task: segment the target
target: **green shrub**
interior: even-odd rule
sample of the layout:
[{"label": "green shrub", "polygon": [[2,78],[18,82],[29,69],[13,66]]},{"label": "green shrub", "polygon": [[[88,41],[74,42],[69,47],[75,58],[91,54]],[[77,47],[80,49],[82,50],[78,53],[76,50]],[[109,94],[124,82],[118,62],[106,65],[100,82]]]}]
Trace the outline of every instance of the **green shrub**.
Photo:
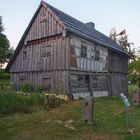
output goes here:
[{"label": "green shrub", "polygon": [[38,93],[42,93],[43,91],[43,87],[41,86],[37,86],[39,87],[36,87],[35,91]]},{"label": "green shrub", "polygon": [[24,83],[26,84],[22,84],[20,87],[20,90],[23,92],[28,93],[33,91],[33,88],[31,84],[29,83]]},{"label": "green shrub", "polygon": [[48,107],[52,108],[59,107],[64,101],[64,100],[57,98],[50,98],[48,102]]},{"label": "green shrub", "polygon": [[54,88],[51,92],[55,94],[64,94],[64,88],[65,87],[62,86]]},{"label": "green shrub", "polygon": [[36,105],[40,104],[41,105],[43,101],[42,102],[42,98],[43,98],[41,94],[35,93],[33,93],[29,95],[28,94],[23,96],[24,95],[18,95],[21,96],[22,100],[25,102],[30,106]]},{"label": "green shrub", "polygon": [[41,106],[42,104],[42,96],[39,94],[34,93],[34,94],[29,95],[27,94],[26,96],[22,94],[16,94],[15,92],[7,91],[5,92],[0,92],[0,116],[4,116],[16,113],[17,112],[28,113],[32,112],[32,107],[37,105]]},{"label": "green shrub", "polygon": [[5,71],[0,71],[0,79],[5,80],[10,80],[10,73],[4,72]]},{"label": "green shrub", "polygon": [[0,116],[14,114],[12,113],[19,112],[29,112],[29,108],[26,102],[23,102],[22,98],[21,98],[14,93],[12,92],[4,92],[6,93],[1,93],[0,96]]}]

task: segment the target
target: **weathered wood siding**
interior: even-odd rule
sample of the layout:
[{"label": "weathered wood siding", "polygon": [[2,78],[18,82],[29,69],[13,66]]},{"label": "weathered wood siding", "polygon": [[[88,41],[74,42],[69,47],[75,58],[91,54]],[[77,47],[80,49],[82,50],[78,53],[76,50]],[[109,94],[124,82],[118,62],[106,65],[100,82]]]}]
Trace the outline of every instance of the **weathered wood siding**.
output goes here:
[{"label": "weathered wood siding", "polygon": [[[108,64],[108,49],[107,49],[99,44],[90,42],[79,37],[73,35],[71,36],[70,45],[70,82],[71,92],[72,94],[76,94],[80,93],[84,95],[85,94],[87,93],[90,94],[89,91],[89,74],[91,78],[91,86],[92,90],[98,94],[103,91],[106,91],[108,94],[108,84],[107,80]],[[85,48],[85,54],[82,54],[82,46],[86,47]]]},{"label": "weathered wood siding", "polygon": [[[55,37],[51,37],[44,40],[32,42],[25,46],[23,46],[20,52],[14,62],[10,70],[10,72],[35,71],[42,71],[49,70],[47,71],[54,70],[64,70],[68,68],[68,64],[67,66],[68,61],[66,53],[67,49],[67,39],[65,39],[61,36],[57,36]],[[26,51],[26,55],[25,57],[25,53]]]},{"label": "weathered wood siding", "polygon": [[109,67],[109,72],[116,72],[123,73],[127,74],[128,65],[127,61],[128,63],[128,61],[127,57],[123,55],[109,50],[108,57],[109,57],[108,61]]},{"label": "weathered wood siding", "polygon": [[[121,54],[112,51],[99,44],[90,42],[79,37],[73,36],[71,36],[70,45],[70,68],[71,72],[70,75],[70,79],[71,93],[84,93],[82,94],[89,92],[89,81],[88,77],[90,74],[91,78],[91,84],[92,90],[98,94],[100,94],[99,90],[105,92],[109,95],[118,95],[122,92],[127,94],[127,57]],[[84,58],[81,53],[82,49],[82,45],[86,46],[85,49],[85,54]]]},{"label": "weathered wood siding", "polygon": [[37,72],[13,72],[11,75],[11,81],[13,81],[13,83],[14,87],[18,90],[20,86],[21,85],[25,83],[33,84],[31,85],[35,88],[36,88],[40,86],[41,86],[46,90],[48,90],[62,87],[64,88],[64,92],[68,92],[68,87],[67,83],[68,79],[67,80],[68,71],[58,71],[46,72],[48,71],[44,72],[39,72],[39,71]]},{"label": "weathered wood siding", "polygon": [[103,73],[84,73],[80,72],[78,73],[73,71],[72,73],[71,71],[71,76],[70,78],[72,90],[74,92],[88,92],[89,90],[89,74],[91,77],[91,86],[93,91],[107,90],[108,86],[107,88],[107,74]]},{"label": "weathered wood siding", "polygon": [[112,95],[118,95],[122,92],[127,93],[127,57],[118,53],[109,50],[104,46],[100,44],[91,42],[72,34],[67,34],[62,22],[53,14],[50,9],[45,6],[42,6],[39,11],[32,24],[28,32],[20,51],[14,61],[11,67],[10,66],[11,78],[14,86],[18,89],[20,84],[27,83],[31,83],[34,88],[38,86],[42,86],[45,90],[53,89],[59,87],[64,87],[64,92],[71,93],[71,95],[74,93],[89,93],[89,74],[91,79],[91,87],[94,93],[100,93]]},{"label": "weathered wood siding", "polygon": [[62,87],[68,92],[68,70],[67,72],[68,66],[68,48],[69,38],[65,37],[62,36],[63,32],[63,28],[58,22],[48,9],[42,6],[29,31],[25,39],[24,44],[21,49],[14,62],[10,69],[11,74],[11,79],[16,88],[18,88],[20,84],[27,83],[31,83],[34,87],[39,86],[43,86],[47,88],[51,88]]},{"label": "weathered wood siding", "polygon": [[27,41],[36,39],[52,35],[56,35],[57,34],[62,33],[63,29],[64,29],[56,19],[56,17],[51,13],[49,9],[43,6],[42,6],[35,19],[32,25],[32,26],[29,31],[27,35],[25,41],[25,45]]},{"label": "weathered wood siding", "polygon": [[120,95],[120,93],[125,93],[126,95],[128,91],[127,88],[128,90],[127,85],[127,73],[128,65],[128,61],[127,57],[118,53],[112,52],[114,51],[109,51],[109,64],[108,62],[109,66],[108,64],[109,68],[109,77],[110,77],[109,81],[110,79],[109,83],[110,83],[109,87],[111,92],[110,91],[110,95]]}]

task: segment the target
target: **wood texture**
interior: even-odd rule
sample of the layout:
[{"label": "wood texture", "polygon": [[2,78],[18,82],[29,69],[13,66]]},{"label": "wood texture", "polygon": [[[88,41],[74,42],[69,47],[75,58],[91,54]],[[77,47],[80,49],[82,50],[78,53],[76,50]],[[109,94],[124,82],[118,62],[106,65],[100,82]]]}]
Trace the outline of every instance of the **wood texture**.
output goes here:
[{"label": "wood texture", "polygon": [[[47,89],[47,87],[52,89],[55,88],[60,87],[64,87],[64,91],[68,88],[66,79],[67,80],[68,80],[66,72],[68,65],[66,64],[68,60],[68,51],[68,45],[67,40],[69,40],[65,37],[62,37],[63,29],[62,25],[60,25],[54,16],[46,7],[42,6],[35,19],[25,39],[24,44],[25,44],[22,48],[16,59],[11,67],[10,72],[12,73],[11,78],[11,80],[16,88],[17,89],[19,89],[20,84],[27,83],[32,83],[33,87],[42,86]],[[26,58],[24,57],[25,53],[26,50],[27,54]]]},{"label": "wood texture", "polygon": [[[72,98],[72,94],[76,92],[81,92],[83,93],[91,91],[108,91],[109,95],[118,95],[122,92],[127,94],[127,57],[117,52],[111,51],[106,47],[96,42],[91,42],[72,34],[68,33],[65,29],[65,27],[58,17],[46,6],[42,6],[37,15],[34,19],[34,21],[25,38],[22,48],[15,59],[10,69],[11,75],[11,80],[18,91],[20,84],[27,83],[27,82],[32,84],[35,89],[38,86],[43,86],[43,88],[47,90],[51,89],[55,89],[60,87],[64,87],[64,92],[71,96]],[[85,46],[83,50],[81,50],[81,46]],[[82,53],[81,51],[87,51]]]}]

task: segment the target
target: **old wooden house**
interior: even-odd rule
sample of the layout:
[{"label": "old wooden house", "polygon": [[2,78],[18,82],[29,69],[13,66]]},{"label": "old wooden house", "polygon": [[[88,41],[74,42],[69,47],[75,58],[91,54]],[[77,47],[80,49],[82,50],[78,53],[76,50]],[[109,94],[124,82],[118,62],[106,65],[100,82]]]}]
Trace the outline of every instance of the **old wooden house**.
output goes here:
[{"label": "old wooden house", "polygon": [[90,86],[95,96],[103,96],[118,95],[122,92],[127,94],[127,66],[128,56],[121,47],[109,38],[100,32],[95,29],[94,23],[90,22],[86,24],[72,17],[48,4],[43,1],[42,0],[40,4],[23,35],[17,47],[13,56],[7,65],[6,70],[9,70],[11,74],[11,80],[16,89],[19,89],[19,86],[24,83],[31,83],[34,88],[38,86],[42,86],[46,90],[61,88],[63,87],[64,93],[71,97],[77,98],[80,96],[88,96]]}]

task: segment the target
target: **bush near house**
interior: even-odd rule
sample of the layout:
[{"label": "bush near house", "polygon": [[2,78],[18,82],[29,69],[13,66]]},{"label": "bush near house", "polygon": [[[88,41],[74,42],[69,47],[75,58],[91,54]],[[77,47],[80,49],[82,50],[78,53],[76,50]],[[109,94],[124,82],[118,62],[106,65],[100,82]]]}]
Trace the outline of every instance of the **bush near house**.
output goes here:
[{"label": "bush near house", "polygon": [[10,74],[4,71],[5,70],[0,70],[0,81],[7,80],[11,79],[10,78]]},{"label": "bush near house", "polygon": [[25,113],[29,113],[33,111],[32,108],[32,106],[41,106],[42,104],[42,96],[40,94],[34,93],[36,94],[26,95],[26,96],[22,94],[16,94],[16,92],[12,91],[0,91],[0,116],[5,116],[13,114],[19,112]]},{"label": "bush near house", "polygon": [[26,84],[22,84],[20,87],[20,89],[22,92],[29,93],[33,91],[33,88],[31,84],[29,83],[24,83]]}]

